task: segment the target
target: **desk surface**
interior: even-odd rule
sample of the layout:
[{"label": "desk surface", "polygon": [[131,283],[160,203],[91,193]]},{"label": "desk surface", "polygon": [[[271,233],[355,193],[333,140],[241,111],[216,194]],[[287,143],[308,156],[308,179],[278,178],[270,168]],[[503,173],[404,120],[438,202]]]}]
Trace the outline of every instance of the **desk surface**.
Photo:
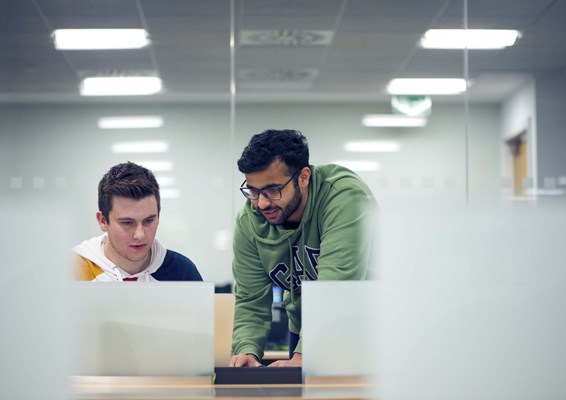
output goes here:
[{"label": "desk surface", "polygon": [[287,351],[277,351],[272,350],[268,351],[265,351],[264,355],[262,360],[267,360],[271,361],[278,360],[285,360],[289,359],[289,352]]},{"label": "desk surface", "polygon": [[296,385],[212,385],[210,377],[81,377],[71,377],[71,384],[74,399],[80,400],[123,399],[121,400],[148,399],[236,399],[241,400],[245,398],[257,400],[266,399],[301,399],[305,398],[318,400],[327,399],[376,399],[375,385],[357,377],[307,379],[307,383]]}]

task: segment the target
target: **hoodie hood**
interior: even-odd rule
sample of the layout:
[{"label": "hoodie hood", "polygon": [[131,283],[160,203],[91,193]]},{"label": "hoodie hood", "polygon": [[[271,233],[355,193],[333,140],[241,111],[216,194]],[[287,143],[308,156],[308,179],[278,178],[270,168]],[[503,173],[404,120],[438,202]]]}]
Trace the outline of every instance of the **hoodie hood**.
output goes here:
[{"label": "hoodie hood", "polygon": [[100,275],[101,279],[105,275],[115,281],[121,281],[125,278],[142,278],[139,280],[153,280],[149,275],[155,272],[163,263],[167,250],[157,239],[154,239],[151,248],[151,256],[149,264],[144,270],[136,274],[131,275],[115,264],[104,255],[103,246],[107,240],[107,233],[84,241],[78,245],[72,248],[72,252],[91,261],[100,267],[106,273]]}]

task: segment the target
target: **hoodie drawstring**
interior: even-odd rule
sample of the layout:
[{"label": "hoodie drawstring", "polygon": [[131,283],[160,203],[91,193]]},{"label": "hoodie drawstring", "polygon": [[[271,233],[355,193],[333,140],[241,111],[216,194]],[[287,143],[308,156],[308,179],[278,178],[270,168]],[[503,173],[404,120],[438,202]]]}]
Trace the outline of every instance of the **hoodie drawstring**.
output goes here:
[{"label": "hoodie drawstring", "polygon": [[[304,225],[301,224],[301,243],[298,249],[298,255],[303,266],[302,270],[302,277],[297,277],[299,281],[299,286],[303,281],[307,280],[306,268],[307,268],[304,257],[305,242],[304,233]],[[292,270],[290,272],[290,287],[291,303],[293,304],[295,303],[294,288],[294,270],[295,272],[294,257],[290,237],[287,239]]]},{"label": "hoodie drawstring", "polygon": [[287,238],[289,252],[291,268],[290,272],[289,283],[290,289],[291,303],[294,304],[294,273],[295,269],[294,264],[294,260],[291,241],[290,238]]},{"label": "hoodie drawstring", "polygon": [[118,266],[113,266],[113,272],[116,279],[116,281],[118,281],[122,282],[123,280],[122,274],[121,273]]}]

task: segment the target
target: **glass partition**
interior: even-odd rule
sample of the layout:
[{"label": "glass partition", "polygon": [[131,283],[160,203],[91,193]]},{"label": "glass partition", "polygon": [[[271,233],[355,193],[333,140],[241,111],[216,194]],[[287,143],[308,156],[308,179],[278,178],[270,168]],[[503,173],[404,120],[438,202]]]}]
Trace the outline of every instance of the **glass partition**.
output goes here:
[{"label": "glass partition", "polygon": [[[235,163],[252,135],[268,129],[298,129],[309,139],[312,164],[340,163],[356,171],[371,187],[379,203],[381,215],[377,246],[380,277],[398,279],[404,283],[517,284],[565,282],[558,253],[566,185],[564,114],[561,100],[564,96],[566,51],[564,47],[566,7],[556,0],[499,0],[494,2],[458,0],[231,0],[227,1],[133,0],[128,2],[47,0],[11,1],[1,5],[0,85],[0,198],[7,225],[2,234],[3,250],[31,257],[19,266],[15,257],[4,258],[0,271],[16,286],[41,269],[40,282],[26,284],[30,308],[42,307],[42,300],[33,298],[34,288],[44,288],[54,308],[62,303],[57,286],[69,276],[63,250],[102,233],[96,220],[98,181],[111,166],[126,161],[138,162],[153,170],[161,185],[162,207],[157,238],[169,248],[191,257],[207,281],[231,285],[232,232],[235,215],[245,202],[237,189],[243,178]],[[67,28],[145,28],[151,43],[139,49],[113,50],[61,50],[54,47],[52,31]],[[502,48],[478,50],[470,45],[446,49],[425,46],[422,41],[429,30],[517,29],[519,35],[514,44]],[[151,96],[80,96],[85,77],[161,77],[163,90]],[[450,94],[435,94],[441,84],[436,80],[431,90],[418,91],[413,80],[408,91],[394,91],[393,79],[459,79],[460,89]],[[108,127],[110,117],[152,117],[150,127]],[[13,321],[13,291],[2,291],[2,319]],[[376,126],[376,116],[399,117],[411,126]],[[564,321],[556,314],[539,315],[536,323],[556,322],[556,332],[564,332]],[[458,290],[451,290],[432,302],[458,301]],[[44,266],[36,255],[57,245],[56,256],[46,258]],[[505,314],[507,333],[517,327],[516,315]],[[559,293],[550,291],[554,297],[542,301],[552,309],[562,300]],[[499,295],[481,292],[495,304],[502,307]],[[431,293],[424,290],[411,300],[425,301]],[[509,296],[511,305],[523,304],[514,291]],[[0,386],[12,395],[9,375]],[[21,331],[6,332],[8,338],[20,337]],[[58,394],[65,383],[56,382],[53,391]],[[488,314],[485,323],[497,321],[496,314]],[[51,291],[43,287],[43,280],[55,284]],[[472,320],[480,324],[481,314],[472,313]],[[517,343],[528,344],[527,336],[520,336]],[[477,305],[480,296],[464,306]],[[534,210],[545,214],[517,214]]]}]

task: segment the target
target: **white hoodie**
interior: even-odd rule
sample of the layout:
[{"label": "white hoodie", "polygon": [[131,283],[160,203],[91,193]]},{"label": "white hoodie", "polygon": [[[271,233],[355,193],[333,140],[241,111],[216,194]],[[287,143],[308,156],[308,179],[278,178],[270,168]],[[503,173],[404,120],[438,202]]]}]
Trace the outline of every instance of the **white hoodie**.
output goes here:
[{"label": "white hoodie", "polygon": [[151,247],[151,256],[149,264],[144,270],[136,274],[132,275],[128,273],[116,265],[105,256],[103,249],[104,244],[107,240],[107,233],[87,240],[72,248],[72,251],[80,256],[90,260],[100,267],[105,272],[95,277],[94,281],[108,282],[109,281],[123,281],[124,278],[138,278],[139,281],[157,281],[150,275],[160,268],[165,258],[167,249],[155,238]]}]

